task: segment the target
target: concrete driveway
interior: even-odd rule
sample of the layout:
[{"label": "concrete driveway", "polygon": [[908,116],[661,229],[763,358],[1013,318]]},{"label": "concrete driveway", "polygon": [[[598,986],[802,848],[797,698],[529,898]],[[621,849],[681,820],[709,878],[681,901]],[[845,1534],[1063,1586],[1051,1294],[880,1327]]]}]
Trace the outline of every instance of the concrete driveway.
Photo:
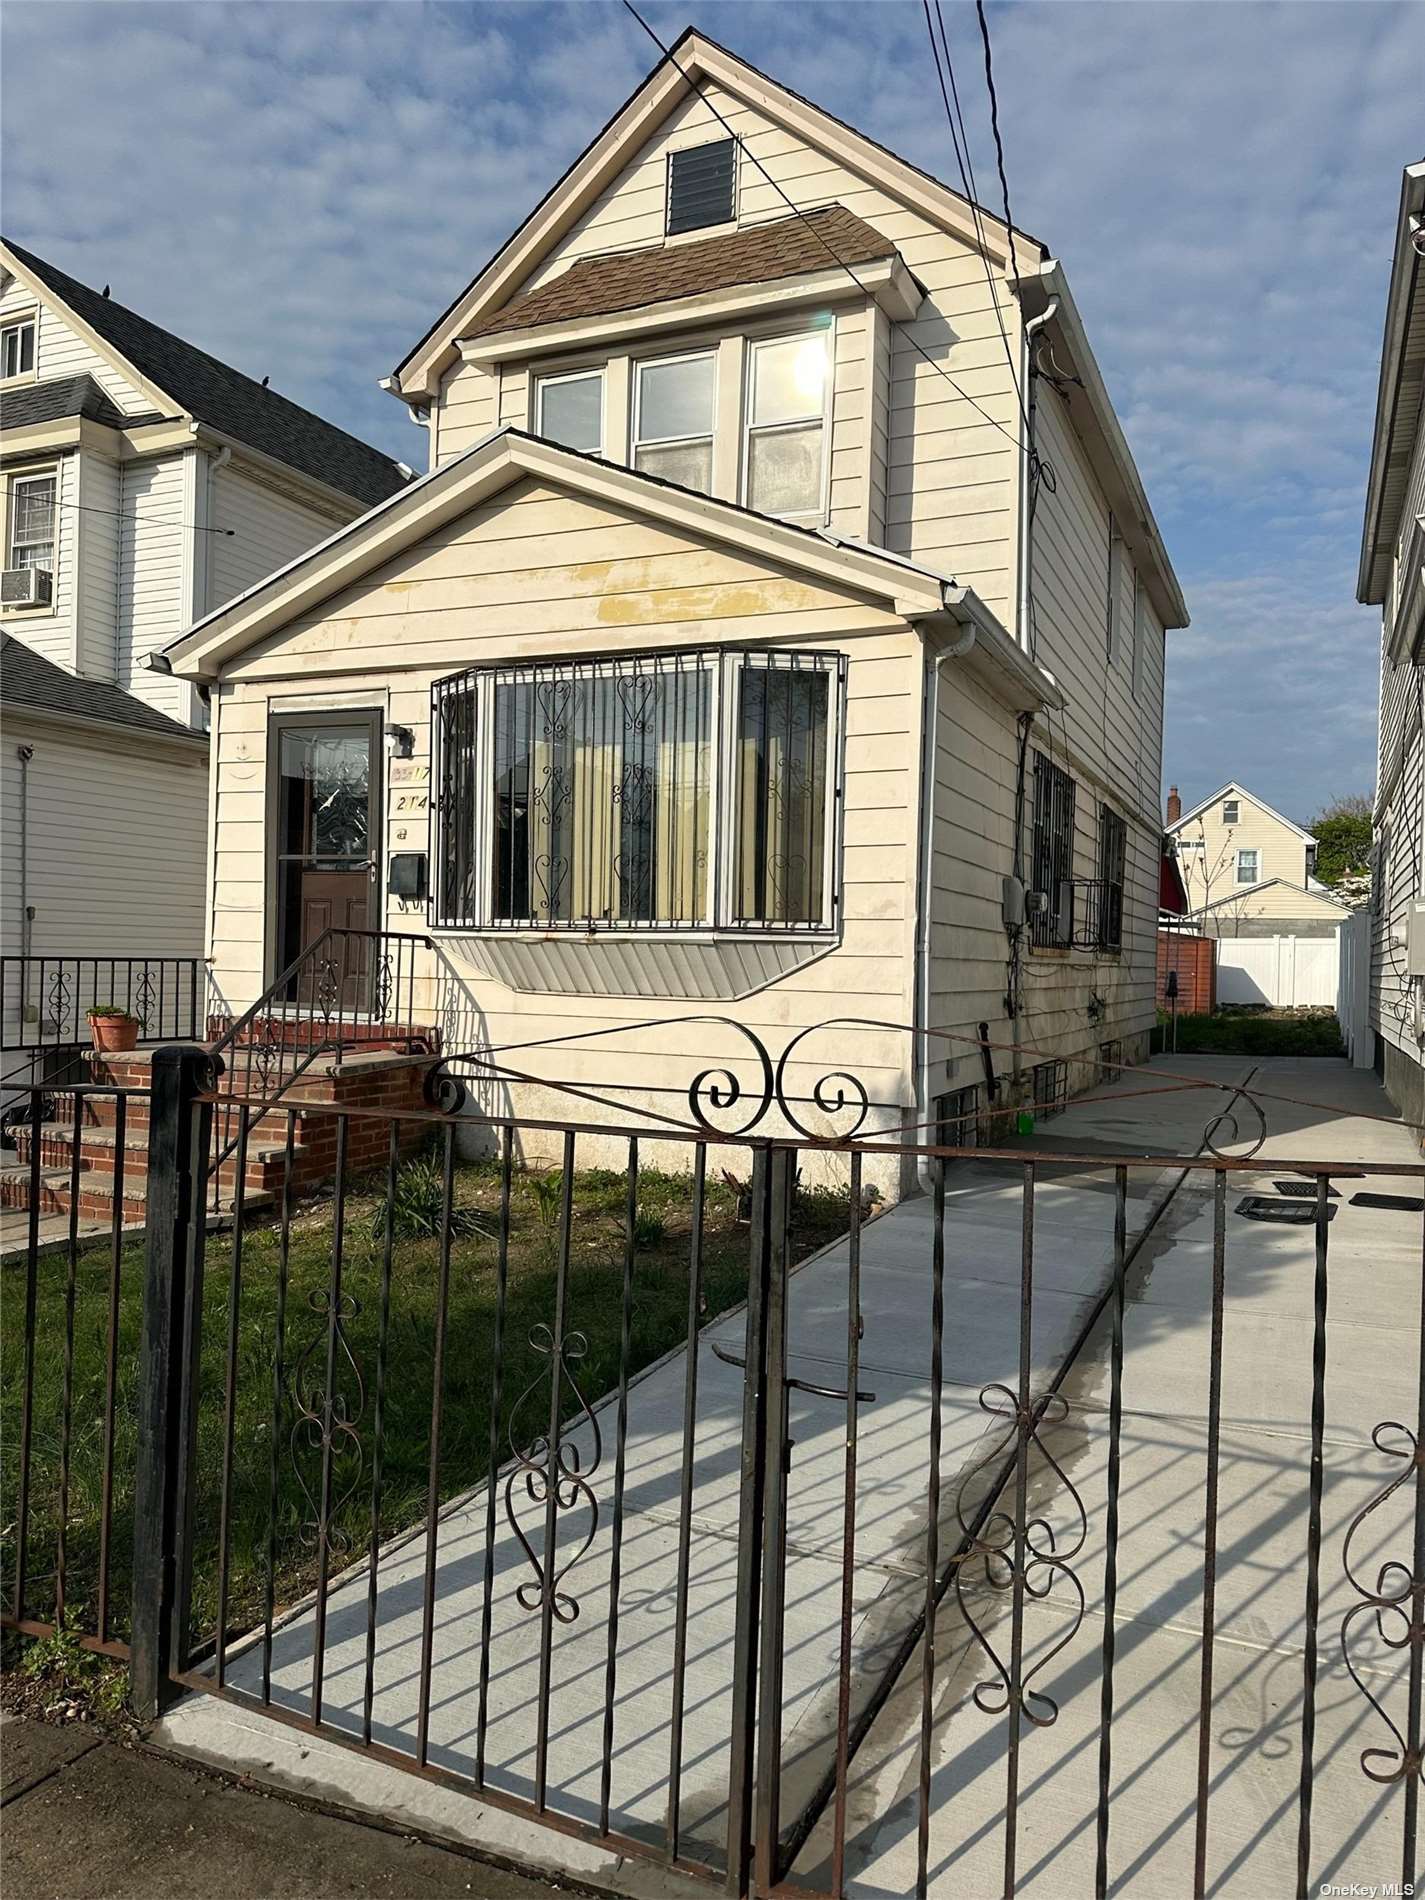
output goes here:
[{"label": "concrete driveway", "polygon": [[[1155,1896],[1191,1885],[1199,1688],[1212,1211],[1206,1179],[1152,1167],[1134,1173],[1129,1241],[1157,1222],[1131,1268],[1125,1361],[1111,1858],[1115,1892]],[[1229,1213],[1209,1851],[1210,1891],[1257,1896],[1294,1887],[1310,1391],[1312,1230],[1261,1226]],[[1107,1335],[1093,1317],[1110,1278],[1113,1199],[1106,1171],[1044,1167],[1036,1192],[1035,1389],[1056,1375],[1089,1329],[1064,1387],[1069,1415],[1049,1442],[1068,1486],[1041,1460],[1030,1473],[1036,1508],[1072,1543],[1082,1503],[1083,1547],[1072,1563],[1085,1608],[1067,1575],[1027,1613],[1026,1653],[1060,1712],[1051,1727],[1028,1729],[1020,1762],[1019,1887],[1068,1900],[1093,1893],[1106,1503]],[[1315,1864],[1321,1880],[1398,1878],[1400,1797],[1360,1774],[1360,1749],[1391,1738],[1335,1660],[1334,1633],[1353,1598],[1339,1561],[1347,1523],[1399,1469],[1370,1446],[1379,1419],[1415,1419],[1421,1217],[1351,1207],[1347,1183],[1332,1225]],[[931,1205],[916,1200],[870,1224],[863,1241],[861,1385],[877,1395],[862,1413],[857,1490],[852,1703],[872,1691],[912,1629],[924,1588]],[[653,1367],[632,1389],[611,1792],[613,1826],[656,1837],[665,1823],[684,1354]],[[712,1350],[740,1351],[743,1319],[732,1314],[701,1334],[682,1814],[688,1851],[718,1858],[724,1838],[734,1620],[740,1375]],[[954,1548],[958,1490],[1003,1432],[980,1402],[986,1385],[1014,1382],[1019,1340],[1020,1186],[1017,1169],[965,1163],[951,1169],[947,1191],[941,1550]],[[584,1879],[649,1892],[646,1869],[209,1698],[192,1698],[164,1722],[168,1745],[467,1838]],[[784,1817],[796,1815],[833,1759],[846,1435],[841,1406],[794,1393],[787,1574]],[[949,1593],[940,1613],[930,1867],[934,1892],[977,1895],[1002,1891],[1007,1718],[981,1713],[972,1689],[994,1673]],[[569,1575],[581,1611],[556,1633],[550,1805],[586,1821],[596,1818],[605,1702],[610,1543],[604,1531]],[[849,1891],[896,1896],[914,1890],[919,1662],[914,1656],[856,1760],[850,1798]],[[471,1771],[485,1532],[484,1494],[450,1508],[440,1530],[430,1760],[461,1775]],[[1257,1084],[1330,1103],[1328,1111],[1272,1107],[1270,1155],[1418,1160],[1408,1133],[1359,1115],[1389,1111],[1372,1077],[1323,1061],[1260,1064]],[[532,1790],[538,1626],[514,1594],[531,1573],[503,1521],[496,1540],[488,1759],[492,1786],[527,1798]],[[1217,1097],[1194,1091],[1135,1096],[1156,1079],[1148,1068],[1046,1125],[1040,1142],[1094,1153],[1193,1153]],[[415,1729],[424,1536],[382,1558],[375,1737],[410,1751]],[[848,1261],[841,1245],[804,1264],[790,1284],[790,1371],[811,1384],[844,1384]],[[330,1597],[325,1649],[326,1719],[352,1729],[360,1722],[366,1581],[359,1571]],[[304,1712],[312,1674],[313,1614],[299,1607],[275,1643],[274,1696]],[[1409,1550],[1402,1522],[1377,1512],[1359,1538],[1360,1575]],[[1363,1628],[1364,1679],[1399,1709],[1398,1660]],[[1161,1068],[1233,1084],[1253,1066],[1246,1061],[1183,1057]],[[1004,1655],[1003,1602],[968,1579],[973,1614]],[[824,1888],[830,1834],[823,1822],[803,1850],[797,1874]],[[589,1525],[571,1512],[560,1551],[572,1556]],[[1275,1177],[1232,1177],[1228,1206]],[[256,1684],[256,1656],[231,1661],[234,1685]],[[611,1456],[594,1485],[607,1526]],[[1410,1179],[1368,1184],[1418,1193]]]}]

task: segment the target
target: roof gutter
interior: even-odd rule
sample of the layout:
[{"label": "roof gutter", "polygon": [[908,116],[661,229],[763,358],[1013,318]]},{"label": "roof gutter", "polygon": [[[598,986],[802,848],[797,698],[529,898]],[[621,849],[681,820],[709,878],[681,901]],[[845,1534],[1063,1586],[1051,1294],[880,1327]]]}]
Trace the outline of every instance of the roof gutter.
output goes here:
[{"label": "roof gutter", "polygon": [[1386,576],[1376,574],[1378,553],[1387,534],[1383,520],[1385,484],[1392,443],[1399,418],[1400,393],[1411,314],[1425,268],[1425,162],[1404,169],[1395,249],[1387,302],[1361,550],[1358,569],[1357,600],[1364,604],[1381,605],[1385,599]]},{"label": "roof gutter", "polygon": [[1071,416],[1077,410],[1079,422],[1089,425],[1084,433],[1102,445],[1105,465],[1096,471],[1114,504],[1114,512],[1134,554],[1165,628],[1186,627],[1189,623],[1188,610],[1128,444],[1121,427],[1060,263],[1050,258],[1033,277],[1022,280],[1026,314],[1031,317],[1055,298],[1059,305],[1052,322],[1064,343],[1082,387],[1072,386],[1067,395]]}]

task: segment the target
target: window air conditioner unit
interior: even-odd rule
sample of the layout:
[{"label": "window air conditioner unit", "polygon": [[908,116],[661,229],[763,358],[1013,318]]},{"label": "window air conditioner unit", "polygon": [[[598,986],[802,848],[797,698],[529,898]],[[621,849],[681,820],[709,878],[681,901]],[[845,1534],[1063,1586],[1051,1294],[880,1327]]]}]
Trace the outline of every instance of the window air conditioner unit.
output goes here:
[{"label": "window air conditioner unit", "polygon": [[1070,947],[1073,939],[1074,917],[1074,888],[1071,880],[1059,880],[1056,887],[1057,904],[1053,922],[1052,942],[1058,947]]},{"label": "window air conditioner unit", "polygon": [[35,567],[22,567],[4,570],[0,578],[0,605],[6,607],[48,605],[52,602],[53,579],[50,571]]}]

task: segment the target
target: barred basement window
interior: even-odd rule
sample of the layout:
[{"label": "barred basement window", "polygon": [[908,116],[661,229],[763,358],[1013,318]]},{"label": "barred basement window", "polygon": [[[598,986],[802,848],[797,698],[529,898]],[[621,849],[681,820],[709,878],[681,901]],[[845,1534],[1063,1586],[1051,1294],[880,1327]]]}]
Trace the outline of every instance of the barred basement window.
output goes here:
[{"label": "barred basement window", "polygon": [[1099,947],[1108,950],[1120,950],[1123,940],[1124,896],[1125,892],[1127,828],[1126,821],[1104,804],[1100,809],[1099,863]]},{"label": "barred basement window", "polygon": [[1072,883],[1076,786],[1071,776],[1042,753],[1035,752],[1031,869],[1033,888],[1044,894],[1045,904],[1031,919],[1031,944],[1038,948],[1068,947],[1073,935],[1073,887]]},{"label": "barred basement window", "polygon": [[832,654],[692,651],[473,669],[433,688],[432,924],[453,928],[613,930],[715,928],[822,929],[835,921],[836,756],[843,666]]}]

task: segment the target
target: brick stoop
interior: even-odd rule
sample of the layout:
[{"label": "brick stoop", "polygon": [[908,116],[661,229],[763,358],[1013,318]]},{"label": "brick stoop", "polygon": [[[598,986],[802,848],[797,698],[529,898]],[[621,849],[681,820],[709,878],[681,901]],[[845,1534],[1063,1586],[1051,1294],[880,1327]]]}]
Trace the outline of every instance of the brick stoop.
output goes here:
[{"label": "brick stoop", "polygon": [[[253,1213],[276,1202],[284,1180],[288,1113],[294,1116],[293,1187],[303,1193],[322,1187],[334,1178],[339,1117],[321,1111],[335,1107],[376,1111],[348,1119],[346,1171],[353,1179],[385,1165],[389,1153],[390,1115],[425,1110],[424,1080],[439,1057],[368,1046],[314,1063],[264,1112],[253,1108],[243,1168],[244,1208]],[[40,1211],[48,1215],[71,1213],[72,1187],[78,1182],[78,1213],[85,1219],[112,1222],[120,1156],[116,1095],[79,1095],[62,1089],[51,1097],[51,1113],[39,1129]],[[148,1161],[148,1116],[152,1050],[85,1055],[94,1085],[124,1090],[125,1122],[122,1155],[123,1224],[130,1227],[143,1221]],[[0,1169],[0,1208],[25,1212],[31,1203],[33,1130],[28,1122],[11,1127],[16,1159]],[[252,1055],[240,1046],[227,1051],[218,1093],[262,1098],[262,1082]],[[238,1181],[235,1151],[218,1164],[217,1210],[231,1211]],[[237,1109],[219,1104],[214,1113],[214,1153],[227,1149],[237,1134]],[[426,1132],[420,1123],[397,1124],[399,1151],[410,1154]],[[208,1205],[214,1205],[210,1176]],[[78,1175],[73,1174],[78,1142]]]}]

